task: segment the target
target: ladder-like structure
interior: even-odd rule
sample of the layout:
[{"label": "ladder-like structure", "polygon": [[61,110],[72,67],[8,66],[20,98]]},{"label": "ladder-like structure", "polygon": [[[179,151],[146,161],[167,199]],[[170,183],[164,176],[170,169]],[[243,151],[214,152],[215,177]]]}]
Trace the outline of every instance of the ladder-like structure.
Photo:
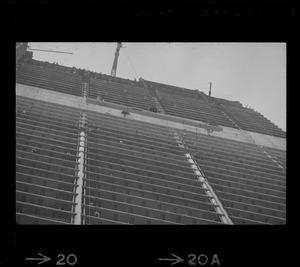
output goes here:
[{"label": "ladder-like structure", "polygon": [[[88,124],[88,118],[86,112],[81,112],[79,119],[78,126],[79,130],[78,131],[77,158],[78,158],[75,169],[76,185],[76,189],[74,202],[76,203],[75,209],[74,211],[76,214],[73,219],[72,224],[84,224],[85,220],[84,220],[82,215],[86,214],[85,213],[85,203],[83,203],[83,195],[85,195],[85,191],[84,187],[85,187],[86,174],[85,170],[86,166],[87,152],[87,146]],[[84,71],[82,85],[82,96],[85,100],[87,98],[89,91],[89,71]]]},{"label": "ladder-like structure", "polygon": [[77,184],[76,191],[75,200],[74,202],[76,203],[75,210],[76,215],[74,217],[73,224],[82,224],[82,213],[84,213],[83,207],[82,205],[83,187],[85,174],[84,169],[85,168],[86,150],[87,149],[86,144],[87,130],[86,132],[87,126],[87,118],[86,113],[82,112],[79,119],[79,140],[78,138],[79,143],[77,147],[77,155],[78,159],[76,165],[76,172],[75,174],[77,179],[76,180]]},{"label": "ladder-like structure", "polygon": [[153,89],[149,87],[144,79],[140,78],[139,80],[142,84],[145,89],[147,89],[152,99],[152,101],[154,104],[156,108],[159,113],[166,114],[160,103],[157,98],[158,97],[157,92]]},{"label": "ladder-like structure", "polygon": [[[194,173],[197,177],[198,181],[201,183],[201,187],[205,190],[206,195],[209,197],[211,204],[213,204],[216,212],[219,216],[221,221],[225,224],[233,225],[233,224],[222,204],[215,193],[213,189],[206,178],[204,173],[199,165],[194,158],[192,154],[188,153],[185,153],[185,157],[190,166]],[[157,92],[153,89],[148,86],[144,79],[140,78],[140,81],[144,87],[148,90],[157,109],[161,113],[166,114],[157,99]],[[178,147],[187,151],[189,150],[188,147],[183,140],[179,132],[173,128],[170,129],[176,142]]]},{"label": "ladder-like structure", "polygon": [[[197,177],[198,181],[201,183],[201,187],[205,190],[206,195],[209,197],[211,204],[213,204],[216,212],[219,216],[221,221],[225,224],[233,225],[232,221],[229,217],[227,213],[222,204],[215,193],[213,189],[209,183],[203,171],[191,153],[185,153],[185,156],[186,160],[190,165],[190,166],[194,173]],[[186,151],[190,151],[188,147],[185,143],[179,132],[172,128],[171,130],[178,146]]]}]

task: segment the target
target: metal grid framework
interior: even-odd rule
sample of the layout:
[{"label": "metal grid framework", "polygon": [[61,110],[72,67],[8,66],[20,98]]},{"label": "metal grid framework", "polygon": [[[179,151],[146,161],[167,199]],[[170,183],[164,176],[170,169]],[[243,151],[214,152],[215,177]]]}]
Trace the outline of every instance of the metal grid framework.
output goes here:
[{"label": "metal grid framework", "polygon": [[78,118],[79,110],[69,108],[18,96],[16,102],[16,201],[17,223],[26,224],[32,224],[41,223],[45,224],[62,223],[70,223],[73,215],[76,203],[74,201],[76,189],[76,177],[74,176],[75,170],[78,129]]},{"label": "metal grid framework", "polygon": [[216,98],[211,98],[196,90],[189,90],[173,86],[147,81],[148,84],[157,92],[158,98],[165,112],[168,114],[180,117],[203,121],[215,125],[219,125],[242,129],[243,130],[251,131],[285,138],[287,134],[273,123],[258,112],[248,108],[243,108],[239,102],[228,101]]},{"label": "metal grid framework", "polygon": [[[219,138],[194,132],[178,131],[185,145],[178,146],[171,128],[115,116],[68,107],[24,97],[16,96],[16,220],[18,224],[73,224],[76,218],[80,217],[79,224],[222,224],[220,217],[187,160],[186,153],[190,153],[200,168],[234,224],[286,224],[286,159],[285,151]],[[46,89],[79,96],[83,96],[83,75],[42,67],[37,64],[17,63],[17,82]],[[95,98],[99,95],[107,101],[145,109],[152,102],[148,90],[129,84],[124,80],[122,84],[102,81],[98,79],[88,78],[88,90],[84,92],[84,96]],[[82,194],[78,199],[78,170],[80,139],[83,131],[85,133]],[[217,114],[219,111],[210,112],[208,101],[194,100],[205,103],[198,112],[221,124],[223,118]],[[173,103],[167,93],[155,92],[159,96],[165,95],[166,102],[161,101],[163,108],[170,112]],[[177,95],[174,99],[187,107],[189,98]],[[86,118],[84,126],[79,122],[83,113]]]},{"label": "metal grid framework", "polygon": [[[184,133],[183,137],[190,150],[208,178],[210,184],[228,212],[235,224],[259,224],[263,223],[274,224],[285,224],[286,212],[286,184],[285,161],[286,156],[284,151],[233,141],[196,133],[189,132]],[[264,152],[264,150],[270,151],[279,158],[282,159],[283,168],[278,167],[278,164],[270,159]]]},{"label": "metal grid framework", "polygon": [[[219,217],[214,211],[212,206],[184,157],[184,149],[178,148],[169,128],[88,111],[87,140],[87,158],[85,165],[83,218],[85,224],[117,223],[134,224],[158,224],[162,223],[171,224],[201,224],[220,223]],[[21,97],[17,97],[17,120],[16,124],[17,136],[16,144],[17,168],[16,178],[17,188],[17,222],[22,223],[71,223],[75,208],[74,195],[76,191],[76,154],[78,139],[78,120],[81,110]],[[201,134],[182,132],[183,138],[217,194],[234,223],[238,224],[253,223],[265,223],[278,224],[285,223],[285,174],[257,146],[239,143]],[[268,149],[282,159],[286,156],[280,150]]]},{"label": "metal grid framework", "polygon": [[146,123],[89,112],[89,120],[90,126],[87,140],[88,154],[86,176],[86,186],[85,191],[87,223],[105,223],[105,220],[130,224],[212,224],[221,223],[219,215],[215,213],[212,205],[188,164],[185,160],[183,151],[178,148],[172,134],[167,127],[163,127],[153,124]]},{"label": "metal grid framework", "polygon": [[[286,138],[286,133],[259,113],[251,109],[245,108],[231,101],[233,105],[226,104],[219,99],[215,98],[210,98],[199,92],[168,85],[147,81],[150,89],[156,91],[157,99],[166,114],[206,122],[212,125],[219,125],[281,137]],[[17,64],[17,82],[46,89],[57,91],[78,96],[82,96],[81,88],[84,70],[79,70],[45,62],[41,62],[31,59],[30,62]],[[134,107],[146,110],[155,105],[149,92],[138,82],[93,72],[89,72],[89,81],[90,91],[86,97],[102,100],[131,107]]]},{"label": "metal grid framework", "polygon": [[49,68],[45,68],[40,66],[35,65],[26,63],[18,63],[17,66],[16,78],[16,82],[27,85],[55,91],[72,95],[81,96],[82,80],[82,75],[75,74],[61,71]]},{"label": "metal grid framework", "polygon": [[119,83],[96,79],[90,78],[90,91],[88,97],[97,99],[99,96],[101,100],[107,101],[112,103],[125,105],[130,107],[134,107],[146,110],[148,110],[150,105],[151,106],[155,104],[151,101],[151,97],[146,89],[136,86]]},{"label": "metal grid framework", "polygon": [[211,104],[205,101],[198,99],[198,94],[196,94],[192,97],[181,96],[177,96],[173,94],[161,92],[158,89],[158,99],[160,102],[166,113],[175,116],[197,120],[209,123],[213,125],[221,125],[236,128],[236,127],[219,109],[213,108]]},{"label": "metal grid framework", "polygon": [[[221,223],[219,216],[215,212],[212,206],[188,164],[184,159],[184,154],[177,146],[168,128],[146,123],[131,121],[121,118],[89,112],[87,127],[87,158],[85,162],[84,190],[82,216],[85,224],[99,223],[158,224],[194,224]],[[71,223],[75,214],[76,175],[77,147],[79,131],[77,121],[82,111],[66,107],[21,97],[17,97],[17,142],[16,146],[17,166],[16,182],[17,186],[17,223]]]},{"label": "metal grid framework", "polygon": [[234,107],[226,105],[222,105],[222,106],[227,114],[237,122],[241,129],[249,131],[261,133],[275,136],[284,138],[286,137],[286,133],[282,131],[282,130],[269,120],[259,113],[253,110],[248,108],[244,108]]}]

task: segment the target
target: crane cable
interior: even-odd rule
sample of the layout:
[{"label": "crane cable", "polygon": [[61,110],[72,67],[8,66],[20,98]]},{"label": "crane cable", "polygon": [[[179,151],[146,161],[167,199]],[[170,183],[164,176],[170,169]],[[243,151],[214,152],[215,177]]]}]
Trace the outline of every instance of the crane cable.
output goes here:
[{"label": "crane cable", "polygon": [[128,55],[124,49],[125,54],[128,59],[129,62],[135,74],[136,79],[139,79],[140,76],[138,75],[137,74],[130,59]]}]

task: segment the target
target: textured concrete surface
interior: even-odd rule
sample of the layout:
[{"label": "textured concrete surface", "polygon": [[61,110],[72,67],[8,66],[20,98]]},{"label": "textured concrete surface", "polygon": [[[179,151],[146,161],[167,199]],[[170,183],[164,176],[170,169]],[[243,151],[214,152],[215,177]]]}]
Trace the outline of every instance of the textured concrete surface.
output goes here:
[{"label": "textured concrete surface", "polygon": [[207,129],[213,130],[209,135],[227,139],[274,148],[282,150],[286,150],[286,139],[278,137],[275,137],[253,132],[222,126],[213,126],[205,125],[205,123],[188,119],[185,119],[163,114],[155,113],[148,111],[141,110],[107,102],[94,100],[53,91],[30,86],[20,84],[16,83],[16,95],[22,96],[48,102],[97,112],[107,114],[107,113],[118,117],[123,117],[122,110],[126,111],[128,109],[130,115],[126,115],[126,119],[135,120],[171,127],[182,130],[186,130],[192,132],[202,133],[207,135],[208,133]]},{"label": "textured concrete surface", "polygon": [[39,88],[20,84],[16,84],[16,95],[18,95],[35,99],[39,100],[63,105],[82,109],[86,109],[86,102],[84,98],[67,94],[49,90]]}]

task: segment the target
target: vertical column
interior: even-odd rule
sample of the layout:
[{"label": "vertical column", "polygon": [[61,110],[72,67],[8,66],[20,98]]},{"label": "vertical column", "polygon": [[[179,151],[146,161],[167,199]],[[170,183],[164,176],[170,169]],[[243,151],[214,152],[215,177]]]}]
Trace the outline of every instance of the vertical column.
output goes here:
[{"label": "vertical column", "polygon": [[89,71],[84,71],[83,75],[82,90],[82,96],[85,98],[89,96]]},{"label": "vertical column", "polygon": [[[204,173],[191,154],[187,153],[186,152],[185,156],[191,168],[196,176],[202,187],[205,191],[206,195],[209,197],[210,201],[214,206],[216,213],[220,215],[219,216],[221,220],[224,224],[233,224],[226,211],[223,207],[220,201],[205,177]],[[187,145],[184,142],[182,138],[179,133],[172,128],[173,129],[171,129],[177,144],[180,148],[184,148],[188,149]]]},{"label": "vertical column", "polygon": [[157,97],[153,96],[152,95],[152,99],[155,104],[156,108],[158,109],[159,113],[165,114],[165,113],[162,107],[157,99]]},{"label": "vertical column", "polygon": [[165,112],[162,107],[160,103],[157,98],[158,94],[158,92],[153,90],[154,89],[150,89],[145,81],[141,78],[139,79],[143,86],[147,89],[149,93],[152,98],[152,100],[155,105],[155,106],[159,113],[165,114]]},{"label": "vertical column", "polygon": [[76,214],[74,218],[74,224],[82,224],[82,212],[84,215],[84,211],[82,209],[83,183],[84,175],[85,175],[84,168],[85,157],[86,147],[86,131],[87,119],[86,115],[83,111],[80,116],[79,123],[79,142],[77,154],[78,155],[77,168],[77,181],[76,196],[75,200],[76,204],[75,211]]},{"label": "vertical column", "polygon": [[231,121],[239,130],[243,130],[238,126],[240,125],[237,125],[235,121],[225,113],[222,107],[221,106],[221,110],[220,110],[225,117],[227,117],[227,119]]},{"label": "vertical column", "polygon": [[86,98],[87,92],[87,83],[83,83],[82,86],[82,95],[85,99]]},{"label": "vertical column", "polygon": [[283,174],[284,173],[286,172],[285,167],[285,166],[275,155],[274,157],[269,154],[263,147],[264,146],[259,146],[262,150],[264,154],[267,154],[265,155],[273,161],[271,162],[274,162],[277,166],[278,167],[281,169],[282,169]]},{"label": "vertical column", "polygon": [[193,170],[194,174],[196,175],[198,180],[201,184],[202,188],[205,189],[205,194],[209,197],[210,201],[214,206],[216,213],[218,213],[222,222],[225,224],[233,224],[226,211],[223,207],[220,201],[205,177],[204,173],[201,169],[200,167],[194,159],[192,155],[186,152],[185,156],[188,162]]}]

